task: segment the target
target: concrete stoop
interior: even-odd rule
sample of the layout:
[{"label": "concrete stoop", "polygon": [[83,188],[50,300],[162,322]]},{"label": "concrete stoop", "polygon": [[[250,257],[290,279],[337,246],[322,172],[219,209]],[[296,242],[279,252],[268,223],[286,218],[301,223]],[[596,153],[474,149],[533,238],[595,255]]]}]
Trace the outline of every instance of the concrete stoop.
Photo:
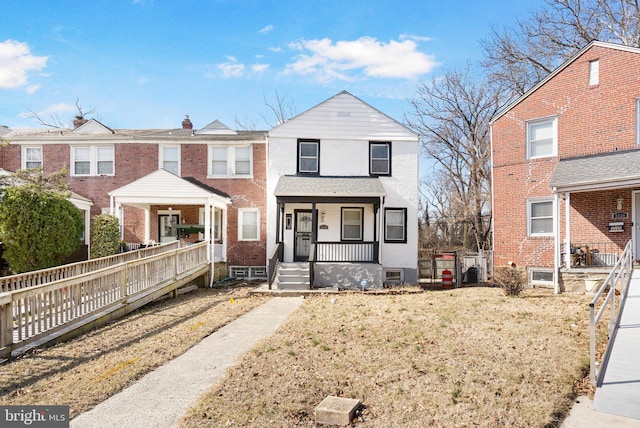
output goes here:
[{"label": "concrete stoop", "polygon": [[310,276],[308,263],[280,263],[276,279],[277,287],[278,289],[287,290],[306,290],[310,289],[310,284],[309,280]]}]

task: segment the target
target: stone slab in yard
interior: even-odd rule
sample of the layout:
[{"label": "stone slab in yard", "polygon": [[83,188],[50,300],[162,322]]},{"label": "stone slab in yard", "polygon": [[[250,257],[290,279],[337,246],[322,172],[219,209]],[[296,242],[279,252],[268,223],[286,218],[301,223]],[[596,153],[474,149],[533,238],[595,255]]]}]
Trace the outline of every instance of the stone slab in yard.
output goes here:
[{"label": "stone slab in yard", "polygon": [[348,425],[355,415],[355,413],[360,404],[360,401],[356,399],[343,398],[334,396],[328,396],[315,408],[315,413],[316,423],[320,424],[337,425]]}]

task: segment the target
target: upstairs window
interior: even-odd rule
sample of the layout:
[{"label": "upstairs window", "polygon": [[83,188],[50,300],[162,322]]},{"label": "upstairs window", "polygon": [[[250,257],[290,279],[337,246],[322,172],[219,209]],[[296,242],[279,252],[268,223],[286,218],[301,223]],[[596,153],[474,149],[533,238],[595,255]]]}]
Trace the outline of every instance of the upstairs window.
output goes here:
[{"label": "upstairs window", "polygon": [[370,154],[369,167],[370,175],[381,176],[386,176],[391,175],[391,143],[387,142],[371,142],[369,150]]},{"label": "upstairs window", "polygon": [[557,154],[557,119],[555,118],[549,118],[531,121],[527,122],[527,158],[530,159],[554,156]]},{"label": "upstairs window", "polygon": [[554,231],[554,217],[553,200],[549,198],[541,198],[539,199],[535,199],[527,200],[527,206],[528,236],[552,236]]},{"label": "upstairs window", "polygon": [[589,61],[589,84],[590,86],[594,86],[599,84],[599,60]]},{"label": "upstairs window", "polygon": [[345,241],[363,241],[363,208],[342,208],[342,218],[341,239]]},{"label": "upstairs window", "polygon": [[209,146],[209,166],[208,175],[211,177],[252,177],[252,146],[219,145]]},{"label": "upstairs window", "polygon": [[43,154],[41,146],[22,146],[22,158],[21,167],[22,169],[39,168],[43,168]]},{"label": "upstairs window", "polygon": [[317,140],[298,140],[298,173],[303,174],[319,174],[319,146],[320,142]]},{"label": "upstairs window", "polygon": [[164,169],[180,177],[180,147],[176,145],[168,146],[170,145],[161,145],[160,148],[159,164],[159,168]]},{"label": "upstairs window", "polygon": [[114,175],[114,146],[77,146],[71,148],[71,162],[72,168],[71,175],[80,176]]}]

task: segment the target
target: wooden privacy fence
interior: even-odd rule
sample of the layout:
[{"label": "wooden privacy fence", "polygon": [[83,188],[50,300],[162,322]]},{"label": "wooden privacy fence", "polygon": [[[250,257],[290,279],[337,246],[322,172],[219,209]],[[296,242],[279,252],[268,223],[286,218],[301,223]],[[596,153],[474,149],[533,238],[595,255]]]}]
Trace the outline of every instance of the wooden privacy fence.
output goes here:
[{"label": "wooden privacy fence", "polygon": [[4,277],[0,277],[0,292],[5,292],[19,290],[25,288],[48,283],[62,279],[69,278],[108,267],[113,265],[154,255],[173,250],[179,247],[179,241],[173,241],[169,243],[114,255],[76,263],[68,264],[51,268],[14,275]]},{"label": "wooden privacy fence", "polygon": [[156,297],[155,292],[166,294],[168,285],[175,288],[180,284],[199,276],[208,271],[207,250],[207,242],[168,251],[140,259],[128,261],[75,276],[0,294],[0,358],[9,357],[13,349],[26,346],[43,338],[66,328],[71,324],[84,325],[83,321],[90,322],[101,313],[126,307],[124,314],[133,310]]}]

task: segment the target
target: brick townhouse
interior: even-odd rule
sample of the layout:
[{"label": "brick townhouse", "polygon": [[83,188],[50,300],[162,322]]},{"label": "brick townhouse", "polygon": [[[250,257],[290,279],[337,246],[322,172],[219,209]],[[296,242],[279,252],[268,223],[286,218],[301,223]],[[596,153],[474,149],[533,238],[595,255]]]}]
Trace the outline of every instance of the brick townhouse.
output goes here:
[{"label": "brick townhouse", "polygon": [[553,287],[556,292],[573,289],[576,279],[607,270],[616,262],[626,244],[631,242],[637,260],[640,250],[640,220],[640,187],[640,49],[596,41],[587,45],[526,93],[506,107],[492,120],[492,142],[494,265],[499,266],[511,262],[527,270],[529,282],[534,285]]},{"label": "brick townhouse", "polygon": [[[6,143],[0,150],[0,168],[10,171],[32,167],[42,167],[46,174],[66,168],[68,172],[67,180],[74,195],[75,203],[84,210],[87,226],[91,216],[111,211],[120,218],[124,242],[143,244],[181,239],[185,242],[214,239],[216,260],[225,262],[238,273],[264,275],[266,262],[265,210],[266,202],[266,131],[235,131],[216,121],[196,130],[187,116],[177,129],[162,129],[112,130],[96,120],[76,119],[73,129],[20,129],[0,128],[0,135]],[[90,236],[87,229],[83,240],[89,245]]]}]

